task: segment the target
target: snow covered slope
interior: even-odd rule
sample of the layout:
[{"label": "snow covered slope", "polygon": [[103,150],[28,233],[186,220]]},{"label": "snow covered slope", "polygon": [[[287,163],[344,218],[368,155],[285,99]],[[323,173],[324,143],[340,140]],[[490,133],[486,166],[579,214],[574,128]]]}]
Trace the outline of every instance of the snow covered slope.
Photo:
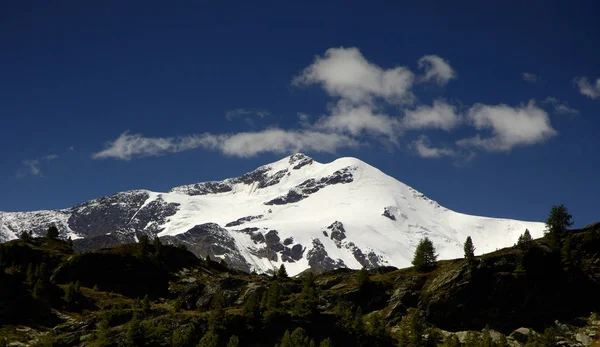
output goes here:
[{"label": "snow covered slope", "polygon": [[284,264],[290,274],[296,274],[310,267],[317,270],[327,270],[340,267],[358,268],[391,265],[398,267],[410,266],[414,250],[420,239],[426,236],[432,240],[441,259],[462,257],[462,245],[467,236],[471,236],[479,254],[514,244],[527,227],[535,239],[543,235],[544,224],[466,215],[452,211],[427,198],[422,194],[356,158],[342,158],[326,164],[321,164],[302,154],[295,154],[239,177],[217,182],[208,182],[177,187],[166,194],[141,190],[121,193],[91,201],[67,210],[24,213],[0,213],[0,241],[10,239],[27,229],[39,232],[52,223],[56,224],[65,236],[70,234],[85,249],[135,240],[140,234],[157,235],[167,243],[182,243],[199,256],[209,255],[224,259],[237,268],[265,272]]}]

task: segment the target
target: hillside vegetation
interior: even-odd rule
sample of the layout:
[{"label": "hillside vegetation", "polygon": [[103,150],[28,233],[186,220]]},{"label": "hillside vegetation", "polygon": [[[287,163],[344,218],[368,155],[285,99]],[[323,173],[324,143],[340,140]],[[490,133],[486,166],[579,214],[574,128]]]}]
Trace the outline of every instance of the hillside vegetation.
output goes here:
[{"label": "hillside vegetation", "polygon": [[284,268],[272,276],[246,273],[228,268],[226,264],[208,259],[199,259],[185,249],[142,239],[140,243],[123,245],[91,252],[74,253],[70,243],[49,237],[14,240],[0,245],[0,345],[18,343],[45,346],[363,346],[516,346],[593,345],[596,334],[600,334],[600,321],[593,312],[600,311],[600,223],[583,228],[530,241],[481,256],[437,262],[433,268],[419,271],[415,268],[398,269],[390,267],[358,271],[342,269],[316,275],[306,272],[294,278],[288,277]]}]

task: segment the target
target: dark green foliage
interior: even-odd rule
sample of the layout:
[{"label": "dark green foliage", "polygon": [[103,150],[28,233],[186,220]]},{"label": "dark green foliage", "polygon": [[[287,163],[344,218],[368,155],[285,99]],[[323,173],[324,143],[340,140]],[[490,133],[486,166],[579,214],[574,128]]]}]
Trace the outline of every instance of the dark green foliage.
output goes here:
[{"label": "dark green foliage", "polygon": [[470,236],[468,236],[464,244],[464,257],[467,261],[472,262],[474,259],[474,253],[475,249],[474,245]]},{"label": "dark green foliage", "polygon": [[315,345],[314,340],[312,340],[307,336],[305,331],[301,328],[296,328],[291,334],[286,330],[282,338],[280,343],[277,345],[280,347],[307,347]]},{"label": "dark green foliage", "polygon": [[2,337],[0,337],[0,347],[7,347],[8,343],[6,338]]},{"label": "dark green foliage", "polygon": [[23,231],[20,235],[20,239],[27,242],[28,241],[30,241],[31,237],[31,236],[27,231]]},{"label": "dark green foliage", "polygon": [[171,346],[178,346],[185,347],[194,346],[197,340],[195,337],[195,330],[193,325],[188,323],[180,326],[176,327],[172,334],[171,339]]},{"label": "dark green foliage", "polygon": [[198,344],[197,347],[218,347],[219,345],[219,338],[218,334],[214,331],[213,330],[209,330],[201,339]]},{"label": "dark green foliage", "polygon": [[294,309],[294,315],[301,317],[307,317],[312,315],[316,313],[317,309],[318,302],[317,289],[315,285],[313,272],[309,272],[303,277],[302,284],[302,290],[296,302]]},{"label": "dark green foliage", "polygon": [[287,278],[288,276],[286,269],[284,265],[285,264],[281,264],[281,265],[277,273],[277,277],[280,278]]},{"label": "dark green foliage", "polygon": [[319,347],[333,347],[333,345],[330,338],[327,338],[323,340],[319,345]]},{"label": "dark green foliage", "polygon": [[568,211],[566,207],[563,204],[559,205],[552,206],[551,210],[547,219],[546,220],[546,228],[545,233],[548,237],[549,244],[555,251],[560,251],[562,244],[562,239],[566,234],[567,228],[573,225],[572,216]]},{"label": "dark green foliage", "polygon": [[437,257],[435,253],[435,249],[432,242],[426,237],[420,241],[415,251],[414,257],[412,263],[416,270],[420,272],[425,272],[430,270],[434,268],[436,263]]},{"label": "dark green foliage", "polygon": [[490,332],[489,326],[487,325],[486,325],[482,332],[480,337],[480,341],[478,347],[495,347],[495,345],[492,339]]},{"label": "dark green foliage", "polygon": [[146,295],[143,299],[141,303],[141,309],[144,314],[145,315],[149,315],[151,310],[151,306],[150,301],[148,296]]},{"label": "dark green foliage", "polygon": [[76,283],[70,282],[65,289],[65,293],[63,299],[65,303],[67,309],[77,309],[81,305],[83,297],[81,290],[80,282],[78,280]]},{"label": "dark green foliage", "polygon": [[400,324],[399,342],[398,347],[418,347],[425,346],[425,341],[423,335],[425,331],[423,320],[419,314],[418,310],[411,308],[403,318]]},{"label": "dark green foliage", "polygon": [[370,279],[369,274],[367,268],[363,266],[356,274],[356,277],[358,284],[360,290],[363,290],[367,289],[370,283]]},{"label": "dark green foliage", "polygon": [[53,225],[49,227],[46,233],[46,237],[53,240],[58,239],[59,235],[59,231],[57,227]]},{"label": "dark green foliage", "polygon": [[525,234],[520,235],[516,246],[524,250],[528,249],[531,245],[532,237],[528,229],[526,229],[524,233]]},{"label": "dark green foliage", "polygon": [[461,347],[462,345],[460,342],[460,341],[456,335],[452,334],[453,335],[448,335],[445,339],[444,337],[443,344],[440,346],[443,347]]},{"label": "dark green foliage", "polygon": [[110,338],[111,334],[110,327],[111,315],[108,311],[99,321],[97,324],[95,336],[96,336],[94,347],[102,347],[110,345]]},{"label": "dark green foliage", "polygon": [[154,253],[155,257],[159,257],[161,256],[161,252],[162,246],[161,242],[158,236],[155,236],[153,243],[154,249]]},{"label": "dark green foliage", "polygon": [[239,347],[240,345],[239,338],[235,335],[232,335],[227,343],[226,347]]},{"label": "dark green foliage", "polygon": [[125,339],[125,346],[132,347],[141,345],[141,333],[140,320],[137,314],[134,313],[132,320],[128,324]]},{"label": "dark green foliage", "polygon": [[389,339],[389,333],[385,322],[382,318],[379,313],[372,313],[369,318],[369,329],[368,333],[372,336],[377,338],[380,341],[384,341]]},{"label": "dark green foliage", "polygon": [[56,336],[54,332],[53,331],[49,331],[40,337],[34,345],[34,347],[52,347],[57,345],[56,342]]},{"label": "dark green foliage", "polygon": [[144,257],[148,255],[149,243],[149,239],[147,235],[141,235],[138,242],[139,244],[140,254],[143,258]]},{"label": "dark green foliage", "polygon": [[476,333],[472,331],[469,331],[466,336],[465,338],[464,345],[466,347],[478,347],[479,339]]},{"label": "dark green foliage", "polygon": [[254,321],[258,319],[260,315],[260,303],[258,297],[256,293],[252,293],[247,299],[245,303],[244,304],[244,314],[247,318],[250,321]]}]

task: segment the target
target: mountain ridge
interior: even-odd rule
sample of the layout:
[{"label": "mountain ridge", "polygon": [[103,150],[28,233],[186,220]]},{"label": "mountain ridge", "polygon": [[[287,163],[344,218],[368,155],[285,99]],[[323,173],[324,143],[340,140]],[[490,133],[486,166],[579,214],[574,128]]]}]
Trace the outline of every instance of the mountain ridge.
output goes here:
[{"label": "mountain ridge", "polygon": [[414,249],[421,238],[426,236],[432,239],[442,259],[454,258],[462,255],[462,241],[470,235],[481,253],[512,245],[527,227],[534,238],[542,236],[544,227],[542,223],[465,215],[443,207],[420,192],[356,158],[345,157],[323,164],[300,152],[237,177],[214,181],[177,186],[164,193],[145,190],[132,190],[94,199],[63,210],[24,212],[0,212],[0,242],[14,239],[25,230],[40,236],[50,224],[56,224],[63,238],[72,237],[78,250],[90,250],[121,243],[137,241],[141,235],[157,236],[168,243],[183,244],[200,257],[209,256],[223,259],[234,267],[246,271],[269,272],[284,263],[292,275],[310,268],[321,271],[343,267],[356,268],[389,265],[400,267],[409,265]]}]

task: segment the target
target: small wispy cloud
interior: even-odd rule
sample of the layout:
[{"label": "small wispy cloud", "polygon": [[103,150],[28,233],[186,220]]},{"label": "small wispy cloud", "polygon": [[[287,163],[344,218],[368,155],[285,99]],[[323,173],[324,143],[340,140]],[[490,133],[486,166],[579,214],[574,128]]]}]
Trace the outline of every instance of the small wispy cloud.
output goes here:
[{"label": "small wispy cloud", "polygon": [[446,148],[439,148],[433,147],[428,137],[422,134],[417,140],[412,143],[418,155],[423,158],[439,158],[443,156],[455,156],[456,154],[454,150]]},{"label": "small wispy cloud", "polygon": [[538,82],[540,79],[541,78],[537,75],[533,73],[527,72],[522,72],[521,75],[522,79],[527,82],[534,83]]},{"label": "small wispy cloud", "polygon": [[579,111],[573,108],[566,102],[554,97],[548,97],[542,101],[542,103],[551,105],[553,109],[553,113],[557,115],[564,115],[568,116],[572,118],[578,115]]},{"label": "small wispy cloud", "polygon": [[59,156],[55,154],[51,154],[47,155],[34,159],[29,159],[21,161],[21,167],[17,171],[17,177],[34,176],[43,176],[43,173],[41,169],[41,165],[45,162],[51,161],[57,159]]},{"label": "small wispy cloud", "polygon": [[360,146],[360,142],[342,134],[330,134],[308,130],[285,130],[274,128],[256,132],[245,132],[234,134],[226,134],[216,135],[207,133],[180,137],[146,137],[140,134],[131,134],[124,132],[115,140],[107,143],[105,149],[92,155],[92,159],[105,159],[109,158],[127,160],[139,157],[158,156],[200,148],[220,151],[225,155],[241,157],[250,157],[262,153],[284,153],[304,151],[335,153],[338,149],[351,147],[356,148]]},{"label": "small wispy cloud", "polygon": [[573,80],[581,94],[595,100],[595,99],[600,98],[600,77],[596,81],[594,85],[590,83],[587,77],[577,77]]},{"label": "small wispy cloud", "polygon": [[419,59],[418,64],[419,68],[423,69],[425,74],[421,77],[419,79],[420,82],[435,81],[438,85],[443,86],[447,84],[450,80],[456,78],[457,74],[447,61],[440,57],[436,55],[425,55]]}]

